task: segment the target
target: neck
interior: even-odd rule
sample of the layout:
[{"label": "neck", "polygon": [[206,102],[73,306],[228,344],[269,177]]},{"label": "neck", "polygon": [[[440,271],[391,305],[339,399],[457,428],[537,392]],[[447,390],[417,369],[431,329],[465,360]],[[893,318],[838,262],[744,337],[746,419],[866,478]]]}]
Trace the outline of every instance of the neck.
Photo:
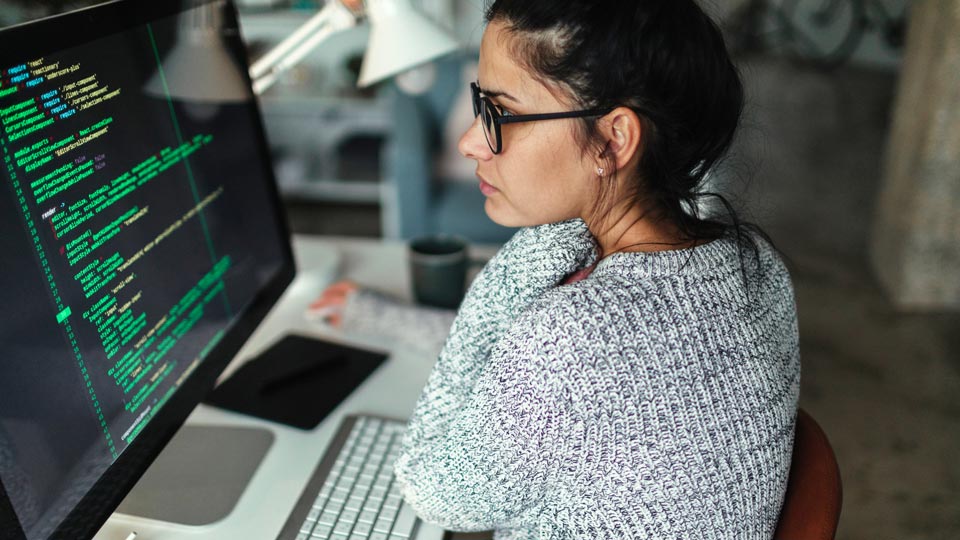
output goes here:
[{"label": "neck", "polygon": [[595,224],[587,223],[599,244],[602,257],[618,252],[642,251],[646,252],[663,251],[688,247],[689,242],[685,242],[683,236],[671,221],[656,218],[655,212],[646,210],[635,205],[630,207],[615,209],[608,215],[607,219]]}]

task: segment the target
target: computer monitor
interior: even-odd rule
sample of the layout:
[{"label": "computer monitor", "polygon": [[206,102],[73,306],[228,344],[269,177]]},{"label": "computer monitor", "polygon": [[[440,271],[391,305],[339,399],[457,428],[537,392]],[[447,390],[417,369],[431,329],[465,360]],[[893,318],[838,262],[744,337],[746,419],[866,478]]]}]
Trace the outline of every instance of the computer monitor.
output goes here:
[{"label": "computer monitor", "polygon": [[0,539],[91,538],[208,390],[294,276],[293,261],[257,104],[250,90],[245,53],[234,8],[225,0],[122,0],[0,31],[0,398]]}]

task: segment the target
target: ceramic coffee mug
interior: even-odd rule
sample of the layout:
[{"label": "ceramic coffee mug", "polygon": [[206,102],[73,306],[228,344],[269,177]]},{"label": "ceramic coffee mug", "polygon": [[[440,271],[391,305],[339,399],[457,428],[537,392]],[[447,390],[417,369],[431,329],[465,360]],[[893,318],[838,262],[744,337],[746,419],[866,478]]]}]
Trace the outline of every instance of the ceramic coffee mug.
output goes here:
[{"label": "ceramic coffee mug", "polygon": [[415,239],[410,242],[408,252],[414,297],[418,303],[430,306],[445,308],[457,308],[464,296],[468,263],[468,242],[461,237],[446,235],[437,235]]}]

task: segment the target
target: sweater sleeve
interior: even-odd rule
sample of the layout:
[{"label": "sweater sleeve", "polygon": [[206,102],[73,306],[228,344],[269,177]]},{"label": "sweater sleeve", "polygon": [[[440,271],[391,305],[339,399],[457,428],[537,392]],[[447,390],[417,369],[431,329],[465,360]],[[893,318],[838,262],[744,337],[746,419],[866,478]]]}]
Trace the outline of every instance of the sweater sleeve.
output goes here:
[{"label": "sweater sleeve", "polygon": [[455,315],[453,310],[413,305],[368,289],[362,289],[351,295],[343,311],[343,320],[341,329],[354,335],[383,337],[398,343],[421,350],[435,356],[441,349],[449,334]]},{"label": "sweater sleeve", "polygon": [[523,311],[546,292],[554,288],[573,272],[593,263],[596,257],[595,243],[584,222],[580,219],[522,229],[491,259],[473,282],[453,323],[451,330],[410,421],[405,442],[408,447],[418,446],[445,431],[447,423],[462,406],[472,390],[482,369],[487,365],[492,349]]},{"label": "sweater sleeve", "polygon": [[482,359],[486,357],[492,345],[519,311],[569,274],[591,263],[595,257],[594,241],[582,220],[572,220],[520,230],[485,266],[470,286],[458,314],[453,311],[408,304],[370,289],[362,289],[351,295],[344,309],[342,328],[350,333],[377,336],[436,353],[452,334],[454,338],[451,346],[461,351],[460,358]]},{"label": "sweater sleeve", "polygon": [[[442,409],[449,417],[443,432],[405,446],[394,467],[405,498],[422,519],[453,530],[483,530],[514,527],[532,523],[530,512],[540,508],[547,479],[555,474],[556,462],[551,453],[566,424],[567,411],[563,407],[564,381],[550,369],[551,352],[564,347],[563,339],[550,335],[550,322],[536,312],[523,314],[497,344],[470,391],[456,411]],[[434,388],[425,393],[414,422],[421,420],[437,399],[442,401],[448,398]]]}]

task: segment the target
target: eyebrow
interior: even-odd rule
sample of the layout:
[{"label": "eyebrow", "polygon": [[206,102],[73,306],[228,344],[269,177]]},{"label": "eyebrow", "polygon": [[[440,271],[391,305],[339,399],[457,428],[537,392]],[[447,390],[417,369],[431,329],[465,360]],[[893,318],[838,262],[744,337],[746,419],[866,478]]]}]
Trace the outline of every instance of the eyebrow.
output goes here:
[{"label": "eyebrow", "polygon": [[493,98],[505,98],[515,102],[519,104],[520,102],[518,99],[507,93],[502,91],[491,90],[485,89],[482,86],[481,87],[478,80],[477,85],[481,93],[482,93],[488,97]]}]

